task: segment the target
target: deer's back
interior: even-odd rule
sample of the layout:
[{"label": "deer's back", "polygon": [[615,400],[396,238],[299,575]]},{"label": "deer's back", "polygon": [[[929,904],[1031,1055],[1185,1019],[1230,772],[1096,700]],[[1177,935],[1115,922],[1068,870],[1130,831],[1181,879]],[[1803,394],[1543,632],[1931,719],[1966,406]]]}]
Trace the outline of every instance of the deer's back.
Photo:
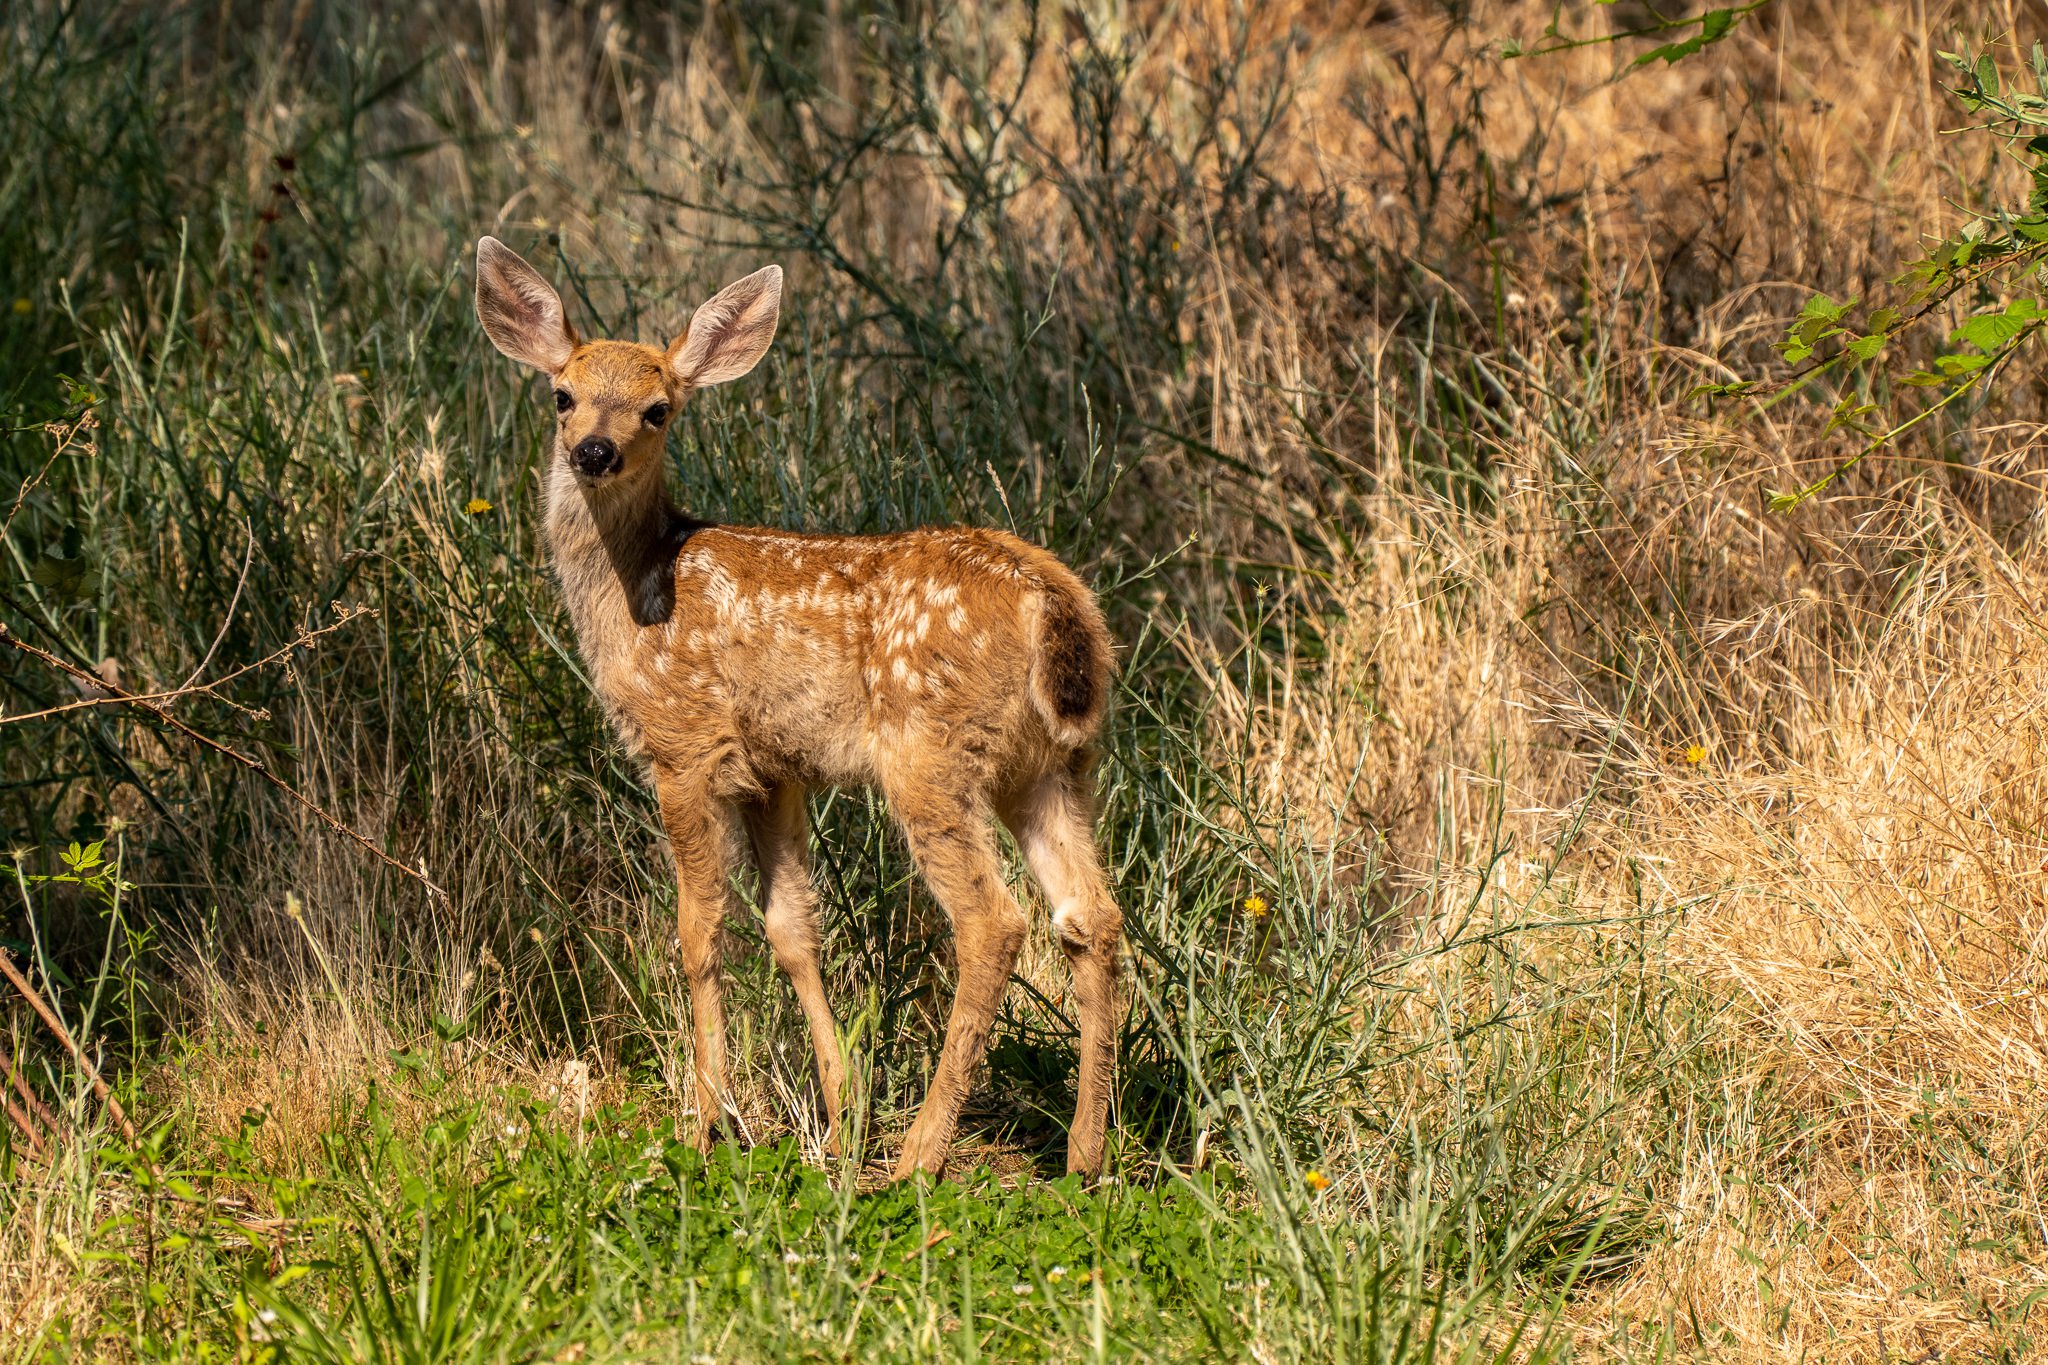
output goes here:
[{"label": "deer's back", "polygon": [[595,661],[599,688],[627,740],[658,766],[711,766],[718,786],[737,796],[786,780],[815,784],[901,780],[907,766],[930,765],[930,779],[990,786],[1013,774],[1020,781],[1067,760],[1076,744],[1053,739],[1026,692],[1047,600],[1057,598],[1059,621],[1079,620],[1106,681],[1108,650],[1092,595],[1054,556],[1005,533],[979,529],[924,530],[873,537],[815,535],[745,528],[706,527],[691,534],[677,557],[675,609],[666,623],[629,629]]}]

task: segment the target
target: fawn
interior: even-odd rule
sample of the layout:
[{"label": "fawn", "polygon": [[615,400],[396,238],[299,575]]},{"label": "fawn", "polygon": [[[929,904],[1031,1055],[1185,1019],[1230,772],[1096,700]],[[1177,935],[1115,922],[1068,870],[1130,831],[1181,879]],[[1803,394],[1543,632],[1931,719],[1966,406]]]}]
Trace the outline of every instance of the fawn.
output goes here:
[{"label": "fawn", "polygon": [[664,349],[618,340],[579,341],[554,289],[516,253],[488,235],[477,243],[477,313],[499,351],[550,376],[558,421],[543,483],[548,547],[595,690],[624,742],[649,768],[676,865],[680,951],[692,1008],[699,1146],[708,1149],[729,1103],[719,943],[732,900],[728,879],[742,827],[759,867],[765,936],[800,999],[815,1049],[830,1150],[838,1151],[845,1068],[820,975],[817,900],[808,870],[808,789],[827,784],[868,784],[880,790],[955,933],[958,982],[939,1062],[893,1174],[942,1173],[955,1125],[1025,933],[1027,918],[1007,890],[992,818],[1005,821],[1051,905],[1054,930],[1069,962],[1080,1025],[1078,1103],[1069,1136],[1068,1171],[1100,1173],[1112,1066],[1121,922],[1093,836],[1092,765],[1112,674],[1112,645],[1093,594],[1056,557],[1009,534],[981,529],[925,529],[879,536],[818,535],[708,524],[680,512],[666,488],[665,432],[675,411],[696,389],[745,376],[769,348],[779,317],[782,271],[771,265],[728,286],[694,312],[685,331]]}]

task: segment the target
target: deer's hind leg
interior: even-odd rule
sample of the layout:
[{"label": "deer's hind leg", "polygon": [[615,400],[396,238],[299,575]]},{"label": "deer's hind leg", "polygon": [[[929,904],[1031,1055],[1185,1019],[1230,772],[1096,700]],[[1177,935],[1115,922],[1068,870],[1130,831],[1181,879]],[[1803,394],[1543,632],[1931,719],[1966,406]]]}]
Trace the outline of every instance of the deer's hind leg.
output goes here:
[{"label": "deer's hind leg", "polygon": [[835,1156],[840,1153],[845,1074],[834,1017],[824,992],[820,963],[817,897],[810,876],[808,852],[808,816],[802,787],[786,783],[746,809],[746,820],[761,876],[765,934],[778,964],[789,977],[807,1020],[814,1048],[827,1125],[826,1150]]},{"label": "deer's hind leg", "polygon": [[1117,994],[1122,915],[1111,894],[1094,835],[1094,810],[1079,773],[1061,770],[1042,779],[1004,813],[1029,868],[1051,904],[1054,930],[1069,962],[1080,1031],[1076,1114],[1069,1132],[1068,1171],[1094,1177],[1101,1169],[1116,1046]]},{"label": "deer's hind leg", "polygon": [[953,1133],[1024,937],[1027,920],[1005,885],[990,812],[972,787],[932,781],[890,783],[889,799],[924,879],[952,923],[956,947],[956,990],[940,1058],[924,1102],[905,1139],[894,1173],[898,1181],[919,1172],[938,1175],[944,1170]]}]

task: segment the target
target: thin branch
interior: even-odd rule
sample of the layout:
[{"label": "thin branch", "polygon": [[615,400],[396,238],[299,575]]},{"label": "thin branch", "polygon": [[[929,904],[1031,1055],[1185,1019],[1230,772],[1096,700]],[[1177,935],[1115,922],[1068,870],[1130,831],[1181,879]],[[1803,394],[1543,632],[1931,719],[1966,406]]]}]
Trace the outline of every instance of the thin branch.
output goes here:
[{"label": "thin branch", "polygon": [[1873,436],[1865,446],[1814,482],[1792,492],[1773,494],[1770,500],[1771,511],[1787,512],[1815,496],[1871,455],[1887,446],[1898,437],[1944,410],[1974,390],[2017,353],[2022,343],[2041,329],[2042,324],[2033,322],[2018,332],[2001,352],[1982,368],[1969,375],[1961,384],[1940,400],[1888,430]]},{"label": "thin branch", "polygon": [[10,1084],[30,1113],[54,1133],[60,1127],[55,1117],[29,1087],[25,1075],[12,1056],[0,1056],[0,1065],[6,1068]]},{"label": "thin branch", "polygon": [[[0,1054],[0,1068],[4,1070],[14,1094],[6,1097],[7,1116],[27,1140],[33,1159],[46,1160],[60,1130],[55,1119],[27,1085],[25,1077],[10,1053]],[[43,1130],[49,1133],[46,1141]]]},{"label": "thin branch", "polygon": [[44,1160],[47,1156],[44,1140],[25,1111],[9,1096],[5,1101],[7,1116],[27,1142],[31,1158],[38,1161]]},{"label": "thin branch", "polygon": [[[253,758],[200,731],[170,713],[160,701],[130,693],[25,641],[0,622],[0,641],[108,695],[93,701],[113,700],[133,705],[205,748],[254,773],[339,834],[355,842],[381,862],[422,885],[434,897],[445,900],[448,894],[421,870],[409,867],[393,858],[365,836],[272,772],[262,760]],[[247,670],[238,670],[220,680],[221,684]]]},{"label": "thin branch", "polygon": [[[1715,12],[1711,12],[1658,20],[1645,26],[1616,33],[1580,38],[1569,38],[1556,31],[1555,24],[1542,36],[1551,42],[1549,46],[1512,50],[1503,54],[1509,59],[1546,56],[1592,47],[1618,44],[1634,38],[1658,36],[1684,28],[1702,27]],[[1771,0],[1753,0],[1753,2],[1734,9],[1730,27],[1767,5]],[[1643,58],[1639,57],[1636,64],[1642,64]]]},{"label": "thin branch", "polygon": [[267,719],[268,712],[253,709],[218,694],[218,690],[245,675],[277,663],[298,649],[309,647],[361,616],[376,614],[372,608],[335,604],[338,618],[325,626],[301,632],[285,645],[262,658],[234,669],[210,683],[193,686],[189,681],[174,689],[144,694],[129,694],[110,686],[107,680],[85,670],[71,670],[99,694],[35,711],[0,716],[0,726],[48,718],[88,708],[116,704],[134,704],[153,707],[196,695],[208,695],[256,719]]},{"label": "thin branch", "polygon": [[74,445],[82,444],[86,454],[96,453],[92,440],[80,436],[97,428],[97,419],[89,408],[75,423],[50,422],[43,428],[58,442],[43,466],[22,482],[4,522],[0,522],[0,539],[4,539],[31,492],[44,480],[55,465]]},{"label": "thin branch", "polygon": [[140,1147],[137,1134],[118,1101],[96,1067],[87,1056],[62,1020],[16,967],[10,953],[0,948],[0,971],[30,1005],[55,1036],[63,1043],[87,1078],[131,1147]]},{"label": "thin branch", "polygon": [[245,517],[245,534],[247,541],[244,560],[235,589],[218,631],[202,660],[176,691],[181,692],[193,686],[209,666],[231,626],[253,562],[254,541],[252,523]]}]

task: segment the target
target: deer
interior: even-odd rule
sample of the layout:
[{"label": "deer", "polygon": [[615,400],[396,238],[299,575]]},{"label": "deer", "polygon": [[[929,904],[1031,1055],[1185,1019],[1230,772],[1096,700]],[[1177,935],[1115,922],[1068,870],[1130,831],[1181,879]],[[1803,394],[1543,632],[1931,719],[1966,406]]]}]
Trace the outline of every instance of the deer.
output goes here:
[{"label": "deer", "polygon": [[1068,1132],[1067,1170],[1091,1179],[1101,1175],[1114,1055],[1122,921],[1097,843],[1094,772],[1114,673],[1113,644],[1095,594],[1054,554],[999,529],[930,527],[880,535],[839,535],[717,524],[687,515],[670,494],[665,444],[676,413],[701,389],[748,375],[768,351],[780,320],[782,268],[771,264],[719,290],[665,347],[577,336],[555,289],[510,247],[487,235],[476,244],[476,312],[495,349],[548,377],[557,420],[541,483],[546,547],[591,684],[622,744],[649,774],[675,867],[678,947],[691,1010],[697,1148],[711,1151],[721,1122],[739,1120],[727,1082],[721,938],[738,905],[732,882],[743,843],[758,870],[763,937],[798,998],[813,1043],[828,1153],[840,1154],[847,1067],[821,975],[819,899],[809,871],[809,793],[823,787],[863,787],[878,792],[954,935],[956,983],[937,1063],[890,1177],[943,1176],[956,1126],[1031,921],[1009,890],[995,824],[1005,825],[1050,908],[1051,926],[1068,964],[1079,1035],[1076,1109]]}]

